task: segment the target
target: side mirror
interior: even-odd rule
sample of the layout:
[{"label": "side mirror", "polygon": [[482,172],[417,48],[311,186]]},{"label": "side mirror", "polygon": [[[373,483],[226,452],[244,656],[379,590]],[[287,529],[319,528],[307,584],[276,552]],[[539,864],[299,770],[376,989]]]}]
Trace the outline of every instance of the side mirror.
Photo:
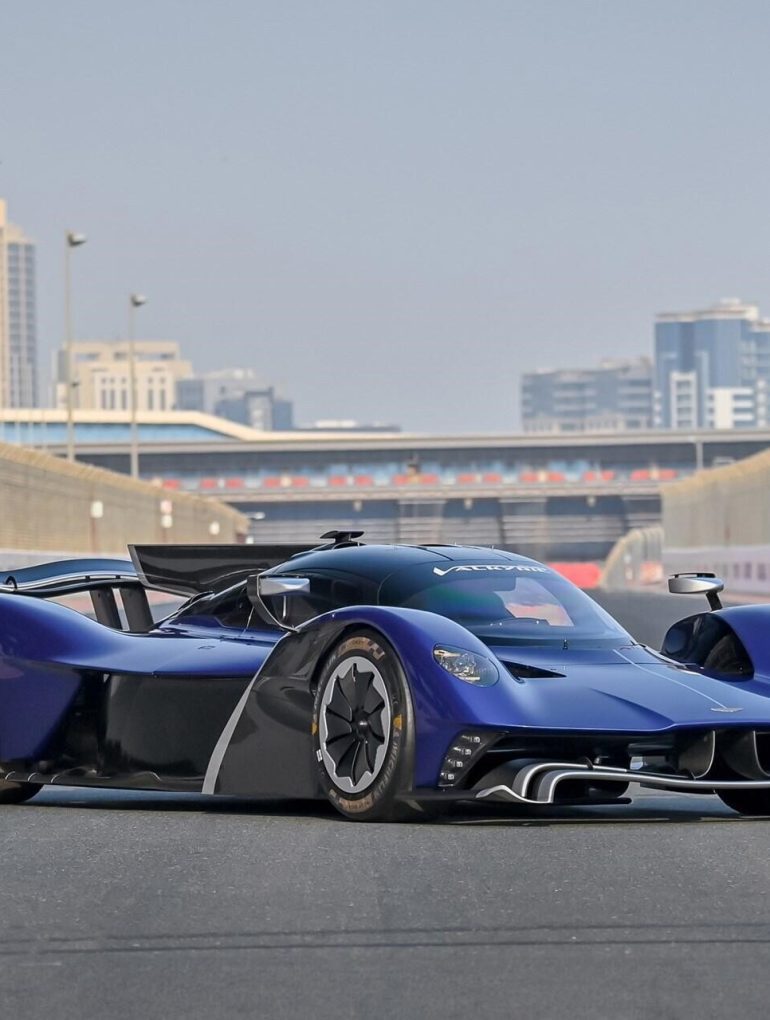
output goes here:
[{"label": "side mirror", "polygon": [[268,596],[299,594],[309,591],[311,582],[308,578],[284,576],[252,575],[247,579],[247,595],[251,601],[255,597],[261,598]]},{"label": "side mirror", "polygon": [[711,610],[721,609],[722,605],[718,595],[724,588],[724,582],[712,573],[700,572],[676,574],[669,578],[668,583],[669,592],[673,594],[702,594],[706,596]]}]

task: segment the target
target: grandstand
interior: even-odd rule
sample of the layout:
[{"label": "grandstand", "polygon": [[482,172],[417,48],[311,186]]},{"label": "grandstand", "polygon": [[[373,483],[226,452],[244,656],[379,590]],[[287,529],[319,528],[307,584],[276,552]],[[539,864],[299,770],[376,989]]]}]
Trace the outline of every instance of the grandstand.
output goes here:
[{"label": "grandstand", "polygon": [[[770,446],[770,431],[632,432],[619,434],[431,436],[394,433],[261,432],[194,411],[139,415],[140,475],[170,492],[214,497],[250,515],[252,534],[261,541],[309,540],[333,525],[365,528],[369,537],[390,541],[465,541],[505,546],[546,559],[602,559],[619,535],[634,527],[645,527],[659,521],[661,492],[668,483],[687,478],[701,468],[743,459]],[[125,412],[78,413],[75,429],[78,460],[123,473],[129,470],[129,424]],[[53,453],[65,452],[63,412],[8,412],[0,428],[6,439],[46,446]]]}]

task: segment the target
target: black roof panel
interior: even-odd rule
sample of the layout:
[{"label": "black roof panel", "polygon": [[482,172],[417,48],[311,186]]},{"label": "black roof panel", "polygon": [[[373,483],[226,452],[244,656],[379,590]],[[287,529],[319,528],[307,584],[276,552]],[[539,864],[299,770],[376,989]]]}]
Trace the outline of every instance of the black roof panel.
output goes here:
[{"label": "black roof panel", "polygon": [[443,561],[467,563],[494,563],[517,562],[529,564],[537,562],[507,551],[488,548],[447,545],[424,546],[392,545],[353,545],[336,548],[320,549],[300,554],[267,572],[271,574],[301,575],[303,570],[336,570],[374,580],[382,580],[396,571],[421,564],[429,564]]}]

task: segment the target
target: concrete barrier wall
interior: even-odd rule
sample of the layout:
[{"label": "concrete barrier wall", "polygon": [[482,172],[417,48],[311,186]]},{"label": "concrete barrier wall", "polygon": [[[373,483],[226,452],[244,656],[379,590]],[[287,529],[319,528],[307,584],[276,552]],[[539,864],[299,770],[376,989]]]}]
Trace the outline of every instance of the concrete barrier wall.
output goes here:
[{"label": "concrete barrier wall", "polygon": [[658,584],[663,578],[662,564],[663,530],[660,525],[631,530],[616,543],[605,562],[600,579],[599,586],[607,590],[621,590],[633,586]]},{"label": "concrete barrier wall", "polygon": [[662,489],[662,515],[667,547],[680,548],[770,544],[770,450],[733,464],[704,471],[689,479],[672,483]]},{"label": "concrete barrier wall", "polygon": [[172,493],[147,483],[91,466],[68,462],[37,451],[0,444],[0,549],[50,551],[68,550],[72,554],[124,553],[127,542],[156,543],[234,543],[245,539],[248,523],[245,516],[217,501],[180,493]]},{"label": "concrete barrier wall", "polygon": [[666,573],[699,570],[711,571],[724,579],[727,592],[751,595],[770,595],[770,450],[737,463],[704,471],[689,479],[671,484],[662,490],[662,513],[664,533],[663,567]]},{"label": "concrete barrier wall", "polygon": [[724,580],[726,593],[770,596],[770,544],[765,545],[711,546],[680,548],[665,548],[663,558],[663,569],[668,574],[698,570],[709,571]]}]

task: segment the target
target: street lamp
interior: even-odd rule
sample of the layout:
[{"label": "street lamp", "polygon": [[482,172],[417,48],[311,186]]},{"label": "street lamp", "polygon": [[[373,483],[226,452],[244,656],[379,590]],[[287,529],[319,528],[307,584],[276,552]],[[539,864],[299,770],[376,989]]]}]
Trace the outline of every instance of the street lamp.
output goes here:
[{"label": "street lamp", "polygon": [[70,255],[72,249],[80,246],[86,242],[86,235],[68,230],[65,235],[65,337],[66,385],[67,437],[67,457],[68,461],[74,461],[75,442],[74,431],[74,398],[73,355],[72,350],[73,340],[71,286],[71,272]]},{"label": "street lamp", "polygon": [[130,382],[130,473],[132,478],[139,478],[139,451],[137,413],[137,395],[135,345],[135,317],[136,309],[146,303],[147,299],[144,295],[133,293],[129,299],[129,360]]}]

